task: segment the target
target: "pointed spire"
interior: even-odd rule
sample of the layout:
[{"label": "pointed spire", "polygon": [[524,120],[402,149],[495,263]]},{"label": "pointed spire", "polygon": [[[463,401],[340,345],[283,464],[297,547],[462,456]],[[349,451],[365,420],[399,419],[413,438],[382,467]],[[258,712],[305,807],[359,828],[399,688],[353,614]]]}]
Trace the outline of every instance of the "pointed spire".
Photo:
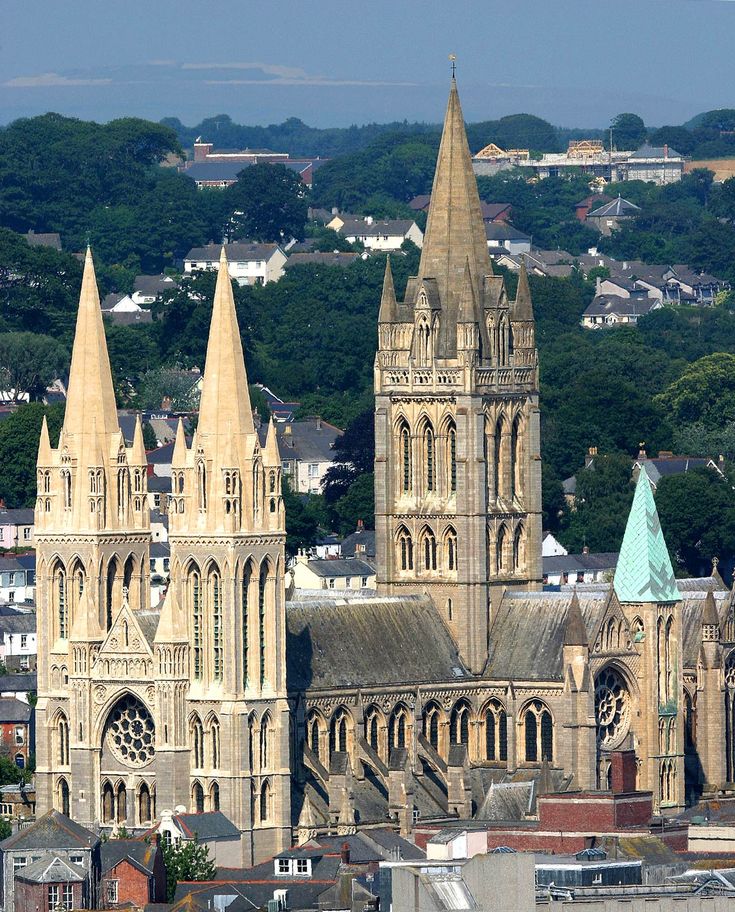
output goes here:
[{"label": "pointed spire", "polygon": [[145,447],[143,439],[143,434],[142,423],[140,414],[137,414],[131,456],[133,465],[146,465],[147,461]]},{"label": "pointed spire", "polygon": [[468,257],[474,280],[491,273],[485,226],[482,217],[476,179],[473,169],[456,82],[453,77],[450,91],[431,195],[431,199],[419,270],[419,278],[436,278],[442,305],[452,315],[450,295],[456,293]]},{"label": "pointed spire", "polygon": [[47,419],[45,415],[43,415],[37,458],[37,465],[42,467],[49,465],[51,458],[51,449]]},{"label": "pointed spire", "polygon": [[174,447],[172,455],[172,466],[179,468],[184,467],[186,462],[187,446],[183,423],[181,417],[179,417]]},{"label": "pointed spire", "polygon": [[625,531],[614,579],[614,588],[620,603],[663,602],[676,602],[681,598],[661,528],[647,472],[640,470],[634,496]]},{"label": "pointed spire", "polygon": [[398,317],[397,308],[397,304],[390,260],[390,256],[387,256],[379,315],[379,323],[386,323],[397,322]]},{"label": "pointed spire", "polygon": [[280,466],[281,462],[275,422],[271,415],[266,442],[263,455],[265,465],[272,466]]},{"label": "pointed spire", "polygon": [[702,623],[704,626],[719,627],[719,618],[713,592],[712,591],[708,591],[705,598],[702,617]]},{"label": "pointed spire", "polygon": [[317,822],[316,817],[311,799],[308,791],[305,791],[304,798],[298,821],[298,830],[310,830],[317,826]]},{"label": "pointed spire", "polygon": [[174,585],[169,585],[166,591],[161,609],[160,616],[154,639],[154,643],[163,643],[182,642],[187,640],[186,623],[179,603],[175,593]]},{"label": "pointed spire", "polygon": [[470,268],[469,258],[466,258],[465,267],[461,290],[458,322],[463,323],[470,323],[475,322],[476,318],[475,299],[475,291]]},{"label": "pointed spire", "polygon": [[242,346],[225,248],[221,250],[208,343],[199,414],[198,437],[223,436],[231,432],[236,438],[254,433],[254,427]]},{"label": "pointed spire", "polygon": [[87,247],[72,355],[64,423],[67,434],[83,436],[90,434],[93,420],[96,419],[98,432],[104,435],[111,435],[118,430],[117,412],[111,371],[91,249]]},{"label": "pointed spire", "polygon": [[588,638],[578,598],[576,591],[574,591],[566,616],[564,634],[564,646],[588,646]]},{"label": "pointed spire", "polygon": [[81,642],[94,642],[101,641],[104,637],[96,611],[91,608],[87,592],[89,586],[84,586],[74,613],[73,623],[69,639]]},{"label": "pointed spire", "polygon": [[519,275],[515,301],[512,310],[512,319],[516,321],[532,322],[534,318],[532,306],[532,302],[528,275],[525,260],[522,260]]}]

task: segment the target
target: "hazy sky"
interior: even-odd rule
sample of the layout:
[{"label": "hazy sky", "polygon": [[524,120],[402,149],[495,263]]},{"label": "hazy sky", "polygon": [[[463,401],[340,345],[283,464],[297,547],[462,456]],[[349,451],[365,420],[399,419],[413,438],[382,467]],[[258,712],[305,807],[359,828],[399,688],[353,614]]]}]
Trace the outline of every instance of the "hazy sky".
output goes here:
[{"label": "hazy sky", "polygon": [[604,126],[619,111],[638,111],[649,124],[680,123],[701,110],[735,105],[735,1],[731,0],[433,0],[279,0],[0,0],[0,123],[50,110],[100,121],[127,114],[157,119],[170,114],[191,125],[208,116],[226,112],[239,122],[267,124],[295,116],[316,127],[399,119],[439,121],[443,113],[449,72],[448,53],[457,54],[459,82],[466,120],[477,121],[526,110],[561,125]]}]

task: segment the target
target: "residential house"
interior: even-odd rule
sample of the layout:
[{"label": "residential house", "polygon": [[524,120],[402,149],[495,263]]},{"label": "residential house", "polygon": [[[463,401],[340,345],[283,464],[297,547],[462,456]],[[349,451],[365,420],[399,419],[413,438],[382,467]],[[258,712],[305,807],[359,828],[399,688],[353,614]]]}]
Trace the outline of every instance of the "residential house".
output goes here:
[{"label": "residential house", "polygon": [[681,180],[684,167],[684,158],[680,153],[667,145],[655,146],[644,144],[641,148],[630,154],[625,164],[626,180],[638,180],[655,183],[659,185],[667,184]]},{"label": "residential house", "polygon": [[33,709],[27,702],[10,697],[0,697],[0,752],[11,758],[18,768],[24,769],[28,762],[29,756],[33,751]]},{"label": "residential house", "polygon": [[18,612],[11,615],[0,616],[0,660],[9,673],[35,671],[37,662],[36,614],[31,612],[24,613]]},{"label": "residential house", "polygon": [[150,474],[147,479],[148,503],[149,509],[158,511],[164,514],[168,511],[168,504],[172,488],[171,476],[162,476]]},{"label": "residential house", "polygon": [[165,903],[167,890],[166,873],[162,851],[156,841],[147,842],[135,839],[112,839],[101,844],[100,858],[101,873],[100,908],[113,909],[122,906],[143,909],[150,903]]},{"label": "residential house", "polygon": [[602,582],[609,582],[612,578],[619,556],[617,552],[590,553],[588,549],[584,549],[581,554],[563,554],[546,556],[542,557],[543,577],[544,584],[556,586],[583,584]]},{"label": "residential house", "polygon": [[310,559],[301,551],[290,571],[295,589],[318,590],[345,590],[376,589],[376,571],[374,566],[366,561],[358,558],[323,559]]},{"label": "residential house", "polygon": [[640,214],[641,208],[620,196],[590,211],[587,215],[585,223],[598,231],[604,236],[608,236],[623,225],[632,221]]},{"label": "residential house", "polygon": [[35,553],[31,552],[11,557],[0,557],[0,602],[8,604],[17,604],[32,603],[35,595],[36,571],[36,560]]},{"label": "residential house", "polygon": [[494,222],[485,224],[485,231],[489,248],[496,247],[503,248],[511,254],[515,255],[530,252],[532,239],[530,236],[510,225],[503,222]]},{"label": "residential house", "polygon": [[567,550],[556,538],[551,532],[547,531],[543,533],[542,540],[542,557],[566,555],[569,554]]},{"label": "residential house", "polygon": [[334,217],[327,225],[351,243],[360,242],[367,251],[387,252],[400,250],[404,241],[409,240],[419,247],[423,245],[423,233],[414,220],[406,219],[376,220],[372,216],[358,217],[344,214]]},{"label": "residential house", "polygon": [[147,453],[147,460],[149,473],[148,475],[149,479],[153,475],[158,477],[171,478],[171,465],[174,447],[174,442],[170,442],[154,450]]},{"label": "residential house", "polygon": [[625,324],[635,325],[640,317],[663,307],[661,301],[647,297],[622,297],[618,295],[609,295],[601,294],[596,296],[584,312],[581,323],[585,328],[602,328]]},{"label": "residential house", "polygon": [[261,383],[255,383],[265,399],[269,410],[272,416],[277,423],[292,422],[296,413],[301,406],[300,402],[293,401],[287,402],[278,397],[275,393],[266,386]]},{"label": "residential house", "polygon": [[33,508],[25,508],[9,509],[3,506],[0,510],[0,548],[7,549],[29,548],[33,546],[34,512]]},{"label": "residential house", "polygon": [[25,238],[29,246],[39,246],[50,247],[58,251],[62,251],[62,246],[60,234],[56,232],[41,233],[30,230],[25,234]]},{"label": "residential house", "polygon": [[360,259],[360,254],[356,253],[335,251],[333,252],[297,252],[290,254],[284,268],[287,269],[300,265],[316,265],[337,266],[345,268],[353,264],[356,260]]},{"label": "residential house", "polygon": [[[21,829],[0,843],[3,871],[3,907],[6,912],[51,912],[56,909],[96,909],[100,867],[100,839],[96,834],[81,826],[59,811],[51,810],[30,826]],[[69,796],[68,786],[61,796],[61,802],[68,810]],[[22,876],[22,881],[16,905],[16,888]]]},{"label": "residential house", "polygon": [[171,276],[164,274],[158,275],[140,275],[135,278],[134,283],[134,290],[131,297],[134,303],[140,306],[149,306],[155,302],[164,292],[178,289],[179,285],[178,281]]},{"label": "residential house", "polygon": [[[493,222],[506,222],[510,219],[512,212],[512,205],[509,203],[492,203],[481,200],[480,202],[481,214],[484,222],[488,223]],[[431,199],[431,194],[423,194],[415,197],[408,204],[411,209],[417,212],[428,212]]]},{"label": "residential house", "polygon": [[665,271],[663,278],[665,283],[662,289],[664,300],[679,304],[689,304],[701,306],[711,306],[715,304],[717,294],[724,291],[729,291],[731,287],[730,283],[707,273],[698,273],[694,270],[682,264],[675,264]]},{"label": "residential house", "polygon": [[21,781],[16,784],[0,786],[0,816],[12,821],[25,821],[35,816],[36,800],[36,792],[32,784]]},{"label": "residential house", "polygon": [[102,314],[108,318],[117,325],[130,325],[151,323],[153,318],[150,310],[142,307],[134,301],[130,295],[117,293],[110,293],[102,300],[101,305]]},{"label": "residential house", "polygon": [[604,204],[612,201],[611,197],[603,193],[592,193],[574,205],[576,219],[583,223],[590,211]]},{"label": "residential house", "polygon": [[636,482],[641,469],[645,470],[655,494],[661,478],[682,474],[698,468],[707,468],[724,477],[724,460],[722,456],[717,460],[707,457],[694,457],[679,455],[675,455],[670,451],[659,451],[658,457],[648,457],[645,450],[641,450],[633,465],[633,478]]},{"label": "residential house", "polygon": [[[240,285],[268,284],[281,278],[287,257],[279,245],[274,243],[233,242],[226,245],[229,276]],[[205,247],[193,248],[184,257],[184,272],[188,274],[203,270],[219,270],[220,262],[221,245],[211,244]]]},{"label": "residential house", "polygon": [[198,189],[207,188],[223,188],[234,184],[242,171],[254,164],[265,163],[280,164],[296,173],[307,188],[312,186],[314,173],[328,160],[319,158],[291,158],[288,153],[281,153],[268,150],[243,150],[215,149],[212,143],[196,142],[194,146],[194,160],[183,163],[180,169],[183,174],[195,181]]},{"label": "residential house", "polygon": [[168,541],[153,541],[150,547],[150,601],[151,607],[156,607],[164,596],[169,583],[170,567],[170,546]]},{"label": "residential house", "polygon": [[[37,689],[37,676],[36,672],[27,672],[29,673],[8,674],[0,676],[0,698],[12,698],[22,702],[29,703],[30,695],[36,693]],[[64,682],[68,684],[68,674]]]},{"label": "residential house", "polygon": [[356,558],[374,563],[376,556],[376,539],[374,530],[365,529],[363,520],[358,520],[356,531],[347,536],[341,543],[340,554],[342,558]]},{"label": "residential house", "polygon": [[493,261],[517,273],[524,263],[529,275],[544,276],[553,276],[563,278],[571,276],[575,268],[575,257],[566,251],[562,250],[551,251],[534,248],[527,252],[512,254],[504,247],[489,248]]},{"label": "residential house", "polygon": [[[325,473],[333,463],[335,455],[334,451],[335,441],[344,434],[340,429],[318,417],[314,417],[276,424],[277,435],[284,476],[294,492],[304,494],[321,492]],[[268,426],[262,425],[260,431],[263,445]]]},{"label": "residential house", "polygon": [[201,792],[201,803],[196,813],[176,813],[166,810],[162,811],[160,823],[155,830],[165,842],[171,843],[195,841],[207,847],[210,859],[218,866],[237,867],[241,865],[243,854],[240,831],[234,825],[220,810],[212,808],[204,811],[204,802],[217,803],[219,793],[211,793],[206,796]]}]

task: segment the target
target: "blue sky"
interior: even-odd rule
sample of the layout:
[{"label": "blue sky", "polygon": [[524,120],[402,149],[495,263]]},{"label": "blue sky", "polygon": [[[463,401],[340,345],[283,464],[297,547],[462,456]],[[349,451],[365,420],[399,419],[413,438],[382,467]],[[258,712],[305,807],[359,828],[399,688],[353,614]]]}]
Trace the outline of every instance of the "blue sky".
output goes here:
[{"label": "blue sky", "polygon": [[735,106],[734,0],[483,0],[367,0],[361,3],[333,0],[269,0],[124,0],[2,0],[0,7],[0,123],[49,110],[100,121],[133,114],[154,119],[169,115],[193,125],[206,116],[225,113],[244,123],[275,123],[292,115],[318,127],[400,119],[439,121],[443,113],[449,70],[448,53],[458,55],[458,76],[466,119],[474,122],[526,110],[561,125],[604,126],[619,111],[639,112],[649,124],[680,123],[701,110]]}]

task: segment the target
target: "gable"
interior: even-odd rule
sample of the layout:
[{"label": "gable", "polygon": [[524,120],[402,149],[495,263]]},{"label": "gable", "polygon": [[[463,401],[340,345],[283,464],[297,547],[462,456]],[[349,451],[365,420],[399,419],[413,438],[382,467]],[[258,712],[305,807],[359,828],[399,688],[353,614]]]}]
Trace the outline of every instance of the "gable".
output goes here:
[{"label": "gable", "polygon": [[125,599],[123,604],[114,620],[100,651],[99,656],[103,657],[113,655],[117,657],[121,655],[132,656],[138,655],[152,658],[153,653],[140,623]]}]

